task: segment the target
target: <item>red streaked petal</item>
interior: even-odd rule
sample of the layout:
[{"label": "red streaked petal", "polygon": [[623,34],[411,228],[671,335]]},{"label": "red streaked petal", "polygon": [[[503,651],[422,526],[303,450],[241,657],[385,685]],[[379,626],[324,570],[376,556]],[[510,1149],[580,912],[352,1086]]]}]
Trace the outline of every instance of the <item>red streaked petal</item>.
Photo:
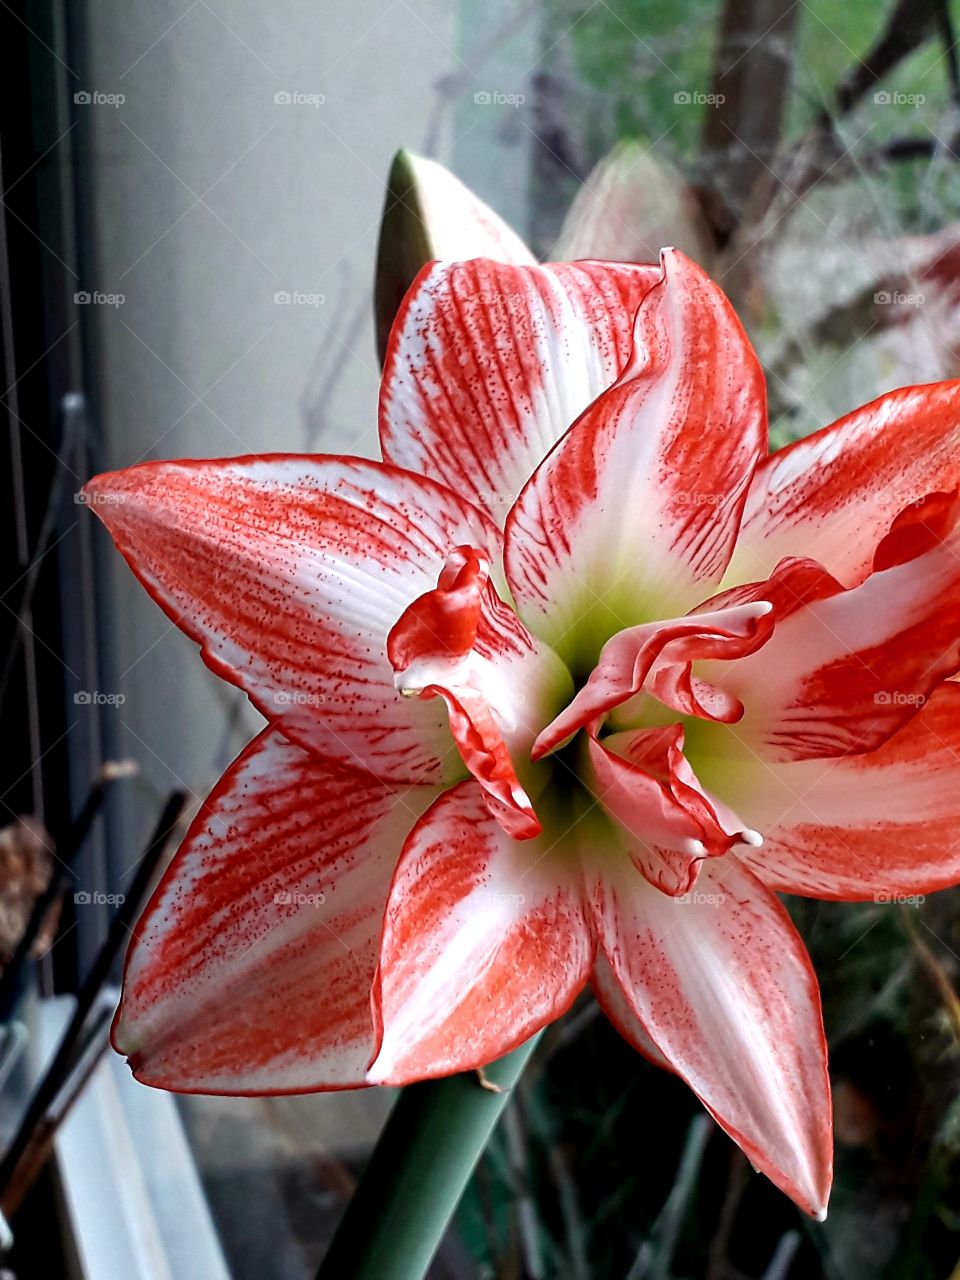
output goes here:
[{"label": "red streaked petal", "polygon": [[717,781],[726,799],[764,834],[763,848],[743,852],[754,873],[776,890],[826,899],[892,901],[899,897],[930,893],[960,881],[960,686],[949,682],[938,688],[918,713],[875,751],[835,759],[774,762],[745,759],[729,770],[717,769]]},{"label": "red streaked petal", "polygon": [[565,879],[548,857],[547,838],[519,843],[510,839],[487,812],[480,787],[470,780],[453,788],[428,811],[410,834],[398,866],[384,920],[378,986],[374,989],[383,1024],[382,1044],[367,1078],[373,1083],[398,1084],[482,1066],[509,1051],[566,1010],[587,981],[594,955],[591,934],[585,917],[579,880],[571,870]]},{"label": "red streaked petal", "polygon": [[442,699],[447,706],[451,731],[465,765],[485,789],[492,813],[515,839],[534,838],[541,830],[529,798],[519,781],[511,754],[525,762],[538,727],[572,690],[571,677],[555,654],[531,636],[513,611],[496,595],[483,554],[470,547],[458,547],[450,554],[436,588],[415,600],[392,628],[387,643],[388,656],[394,667],[397,686],[405,696]]},{"label": "red streaked petal", "polygon": [[738,658],[756,650],[766,641],[772,630],[771,605],[755,599],[713,612],[698,612],[679,618],[637,626],[617,633],[603,647],[594,670],[568,706],[539,734],[532,749],[535,760],[557,748],[568,736],[639,694],[650,676],[652,685],[650,690],[660,701],[683,714],[693,714],[726,721],[736,719],[743,713],[741,704],[691,675],[694,661]]},{"label": "red streaked petal", "polygon": [[[874,750],[911,717],[942,680],[960,668],[960,556],[950,543],[938,544],[915,559],[877,572],[849,591],[831,587],[827,575],[803,606],[776,618],[773,634],[762,649],[732,664],[705,663],[699,674],[742,702],[746,711],[737,725],[727,730],[726,748],[733,754],[755,754],[765,761],[827,757]],[[767,584],[758,584],[748,590],[767,595]]]},{"label": "red streaked petal", "polygon": [[413,599],[435,585],[449,550],[468,542],[497,562],[499,534],[482,513],[435,483],[377,462],[276,454],[271,457],[146,464],[95,478],[84,489],[130,566],[171,619],[199,644],[204,661],[220,676],[244,689],[258,709],[302,745],[397,782],[428,783],[456,777],[460,771],[441,707],[400,698],[386,654],[387,632]]},{"label": "red streaked petal", "polygon": [[773,613],[770,623],[774,626],[804,606],[840,593],[844,590],[843,585],[816,561],[795,557],[788,557],[776,565],[770,577],[762,581],[743,584],[724,590],[699,607],[705,612],[725,610],[762,600],[772,605]]},{"label": "red streaked petal", "polygon": [[765,390],[759,363],[727,299],[697,266],[672,249],[663,254],[662,277],[641,303],[636,320],[632,358],[616,384],[593,403],[540,466],[509,514],[506,529],[507,575],[523,621],[565,657],[571,656],[581,666],[593,663],[604,636],[670,612],[679,614],[691,609],[722,576],[732,550],[747,489],[757,460],[766,452]]},{"label": "red streaked petal", "polygon": [[636,1043],[648,1037],[753,1163],[810,1214],[824,1216],[832,1175],[831,1101],[817,981],[802,943],[780,902],[748,871],[730,856],[704,863],[694,893],[680,901],[662,894],[634,874],[608,875],[597,885],[596,920],[602,948],[625,998],[616,1011],[618,1026],[630,1012],[637,1023]]},{"label": "red streaked petal", "polygon": [[188,1093],[281,1093],[362,1085],[375,1040],[370,1001],[380,927],[391,879],[406,832],[438,794],[437,787],[390,788],[371,777],[312,756],[268,728],[235,761],[206,801],[138,923],[126,962],[123,999],[112,1034],[116,1050],[129,1056],[136,1077],[150,1085]]},{"label": "red streaked petal", "polygon": [[931,493],[955,490],[960,482],[960,381],[897,389],[856,410],[814,434],[773,453],[757,469],[747,501],[737,548],[724,581],[732,583],[764,578],[783,557],[798,556],[817,559],[846,585],[853,585],[869,574],[876,546],[899,511]]},{"label": "red streaked petal", "polygon": [[873,558],[873,571],[879,571],[906,563],[936,548],[955,532],[960,514],[960,496],[956,489],[948,493],[932,493],[915,501],[901,511],[892,522],[890,529],[878,545]]},{"label": "red streaked petal", "polygon": [[666,777],[663,782],[652,773],[653,762],[647,761],[648,768],[642,768],[615,754],[593,737],[589,741],[591,773],[587,783],[604,810],[617,825],[631,859],[652,886],[669,895],[685,894],[695,882],[700,863],[708,854],[704,826],[671,789],[667,753],[678,738],[682,741],[682,727],[673,726],[644,732],[648,747],[655,740]]},{"label": "red streaked petal", "polygon": [[488,510],[501,524],[520,490],[547,452],[591,401],[615,381],[628,359],[636,307],[659,276],[657,267],[584,262],[522,267],[482,259],[455,263],[435,263],[425,268],[409,291],[392,330],[385,363],[380,402],[380,434],[383,457],[411,470],[434,477]]},{"label": "red streaked petal", "polygon": [[436,588],[425,593],[412,602],[394,625],[387,638],[387,654],[395,672],[416,680],[418,671],[424,671],[422,685],[437,677],[428,673],[438,667],[442,670],[466,658],[476,643],[485,589],[489,581],[489,566],[482,554],[471,547],[456,547],[447,557]]},{"label": "red streaked petal", "polygon": [[422,696],[439,696],[447,706],[451,731],[463,761],[472,775],[482,787],[489,810],[509,835],[518,840],[532,839],[540,834],[541,826],[529,797],[519,781],[509,750],[489,705],[483,696],[468,688],[450,689],[439,686],[427,686]]},{"label": "red streaked petal", "polygon": [[609,816],[618,824],[631,859],[653,886],[670,895],[683,895],[693,886],[703,858],[722,856],[738,843],[758,844],[758,834],[745,828],[728,809],[721,815],[710,797],[706,795],[683,754],[683,728],[678,725],[612,734],[601,741],[591,735],[589,742],[590,776],[587,784]]}]

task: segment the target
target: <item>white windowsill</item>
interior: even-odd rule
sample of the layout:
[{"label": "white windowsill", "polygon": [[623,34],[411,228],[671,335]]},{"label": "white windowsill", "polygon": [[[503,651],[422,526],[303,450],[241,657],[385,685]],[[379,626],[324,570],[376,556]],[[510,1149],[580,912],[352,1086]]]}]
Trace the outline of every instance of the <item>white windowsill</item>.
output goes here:
[{"label": "white windowsill", "polygon": [[[108,1050],[56,1137],[54,1155],[63,1187],[67,1217],[84,1280],[229,1280],[229,1272],[173,1096],[137,1084],[123,1060]],[[57,997],[36,1002],[30,1067],[32,1081],[52,1053],[73,1008],[72,997]],[[116,992],[104,994],[116,1001]]]}]

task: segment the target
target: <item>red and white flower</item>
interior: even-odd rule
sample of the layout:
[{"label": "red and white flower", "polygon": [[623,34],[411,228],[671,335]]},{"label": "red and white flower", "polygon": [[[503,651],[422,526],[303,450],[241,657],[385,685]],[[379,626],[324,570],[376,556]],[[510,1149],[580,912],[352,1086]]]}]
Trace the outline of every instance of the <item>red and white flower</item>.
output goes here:
[{"label": "red and white flower", "polygon": [[642,1053],[680,1075],[755,1163],[811,1214],[824,1213],[831,1179],[831,1109],[819,996],[807,954],[775,891],[854,900],[934,890],[960,880],[960,770],[957,669],[960,665],[960,383],[899,390],[767,458],[764,376],[725,296],[691,261],[669,250],[658,267],[589,262],[538,267],[474,261],[426,267],[409,293],[392,331],[381,393],[382,461],[298,456],[148,463],[91,480],[87,491],[134,572],[220,676],[243,689],[269,722],[212,791],[139,924],[131,949],[114,1039],[143,1082],[187,1092],[268,1093],[405,1082],[485,1065],[563,1013],[588,982],[617,1028]]}]

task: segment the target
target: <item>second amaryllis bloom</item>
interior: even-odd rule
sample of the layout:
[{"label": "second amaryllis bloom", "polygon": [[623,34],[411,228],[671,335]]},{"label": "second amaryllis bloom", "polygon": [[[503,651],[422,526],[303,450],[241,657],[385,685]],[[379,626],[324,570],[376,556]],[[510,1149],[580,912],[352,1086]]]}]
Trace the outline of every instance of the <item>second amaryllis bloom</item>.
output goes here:
[{"label": "second amaryllis bloom", "polygon": [[898,390],[768,458],[764,382],[755,354],[723,294],[692,262],[670,250],[659,267],[593,263],[514,267],[482,260],[425,268],[406,298],[391,335],[381,393],[382,462],[296,455],[146,464],[93,479],[85,491],[135,573],[220,676],[243,689],[269,722],[214,788],[142,918],[130,950],[114,1041],[143,1082],[186,1092],[273,1093],[401,1083],[485,1065],[563,1013],[589,981],[611,1021],[641,1053],[680,1075],[755,1163],[811,1214],[824,1214],[832,1175],[830,1095],[817,980],[776,891],[847,900],[932,891],[960,880],[960,851],[949,837],[960,814],[959,686],[948,679],[960,666],[960,383]]}]

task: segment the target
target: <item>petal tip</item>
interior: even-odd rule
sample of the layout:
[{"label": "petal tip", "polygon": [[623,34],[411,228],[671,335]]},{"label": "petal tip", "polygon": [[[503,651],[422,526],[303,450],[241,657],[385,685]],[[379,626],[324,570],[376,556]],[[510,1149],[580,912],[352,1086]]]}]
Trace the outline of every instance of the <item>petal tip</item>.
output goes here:
[{"label": "petal tip", "polygon": [[87,506],[106,524],[112,524],[111,515],[115,513],[117,508],[129,503],[131,496],[130,488],[125,479],[125,471],[102,472],[87,480],[75,496],[78,505]]}]

